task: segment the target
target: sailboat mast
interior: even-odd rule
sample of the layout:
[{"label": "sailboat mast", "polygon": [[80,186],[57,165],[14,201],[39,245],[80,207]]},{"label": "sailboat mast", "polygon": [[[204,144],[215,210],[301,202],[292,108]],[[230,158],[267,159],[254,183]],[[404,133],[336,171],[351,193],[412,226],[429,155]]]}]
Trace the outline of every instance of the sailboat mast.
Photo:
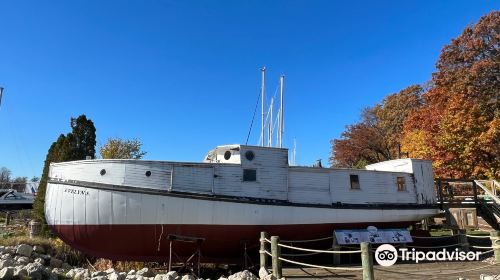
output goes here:
[{"label": "sailboat mast", "polygon": [[270,107],[270,113],[268,127],[269,125],[268,134],[268,146],[271,147],[272,147],[273,128],[273,114],[274,100],[274,96],[271,100]]},{"label": "sailboat mast", "polygon": [[261,140],[262,138],[261,146],[264,146],[265,138],[265,126],[264,121],[265,123],[265,116],[264,118],[265,112],[264,113],[265,107],[264,105],[265,101],[265,73],[266,69],[267,68],[263,67],[261,69],[261,80],[262,78],[261,87],[261,133]]},{"label": "sailboat mast", "polygon": [[2,98],[3,96],[3,92],[4,88],[0,86],[0,108],[1,106]]},{"label": "sailboat mast", "polygon": [[283,146],[283,142],[284,122],[284,77],[286,76],[282,75],[280,77],[280,116],[279,121],[280,119],[279,132],[279,147],[282,148]]}]

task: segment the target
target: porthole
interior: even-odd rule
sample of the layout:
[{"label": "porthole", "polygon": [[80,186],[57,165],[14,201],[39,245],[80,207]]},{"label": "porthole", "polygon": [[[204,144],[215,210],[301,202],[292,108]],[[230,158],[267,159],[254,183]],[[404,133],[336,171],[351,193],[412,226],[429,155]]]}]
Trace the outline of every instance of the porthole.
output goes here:
[{"label": "porthole", "polygon": [[246,159],[250,161],[252,161],[253,160],[255,156],[253,151],[246,151],[245,154]]},{"label": "porthole", "polygon": [[104,169],[103,168],[100,172],[100,175],[103,176],[106,174],[106,170]]},{"label": "porthole", "polygon": [[151,175],[151,170],[150,172],[149,170],[145,172],[145,175],[148,177],[152,176]]},{"label": "porthole", "polygon": [[229,160],[231,157],[231,151],[226,151],[224,154],[224,158],[225,160]]}]

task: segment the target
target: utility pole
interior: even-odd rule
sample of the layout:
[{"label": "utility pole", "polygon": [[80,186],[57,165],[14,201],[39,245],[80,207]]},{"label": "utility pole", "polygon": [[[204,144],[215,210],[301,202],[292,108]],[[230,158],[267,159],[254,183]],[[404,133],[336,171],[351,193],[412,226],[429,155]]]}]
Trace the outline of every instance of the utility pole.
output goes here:
[{"label": "utility pole", "polygon": [[264,121],[265,123],[265,116],[264,118],[265,112],[264,113],[265,108],[265,104],[264,106],[265,100],[265,73],[266,69],[267,68],[263,67],[261,69],[261,80],[262,78],[261,87],[261,112],[261,140],[262,138],[261,146],[264,146],[265,138],[265,126]]}]

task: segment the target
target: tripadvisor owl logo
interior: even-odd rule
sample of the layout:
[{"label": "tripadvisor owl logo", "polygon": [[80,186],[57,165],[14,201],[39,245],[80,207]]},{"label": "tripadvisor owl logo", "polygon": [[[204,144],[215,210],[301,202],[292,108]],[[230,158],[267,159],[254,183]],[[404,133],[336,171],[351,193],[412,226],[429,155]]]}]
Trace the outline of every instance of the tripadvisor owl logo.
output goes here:
[{"label": "tripadvisor owl logo", "polygon": [[481,254],[480,251],[473,252],[461,251],[457,248],[453,250],[448,251],[444,249],[436,251],[418,251],[414,248],[410,249],[406,248],[399,248],[399,252],[392,244],[383,244],[378,247],[375,252],[375,258],[378,264],[382,266],[391,266],[397,262],[399,256],[402,261],[413,261],[416,263],[423,261],[478,261]]},{"label": "tripadvisor owl logo", "polygon": [[383,244],[378,247],[375,252],[375,258],[378,264],[382,266],[391,266],[396,263],[396,262],[398,258],[398,253],[397,249],[393,246],[389,244]]}]

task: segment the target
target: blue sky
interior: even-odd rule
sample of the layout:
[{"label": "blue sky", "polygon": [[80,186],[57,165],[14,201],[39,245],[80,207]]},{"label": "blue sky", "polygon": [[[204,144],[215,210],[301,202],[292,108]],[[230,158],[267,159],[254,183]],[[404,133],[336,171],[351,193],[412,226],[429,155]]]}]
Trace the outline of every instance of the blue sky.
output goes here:
[{"label": "blue sky", "polygon": [[[327,163],[331,147],[329,141],[339,136],[346,125],[356,121],[362,108],[378,102],[387,94],[399,91],[407,86],[429,80],[442,46],[461,33],[465,26],[478,20],[480,16],[500,7],[493,1],[152,1],[21,1],[0,1],[0,83],[5,89],[0,115],[0,165],[12,170],[14,176],[40,176],[47,149],[59,134],[69,132],[69,119],[84,113],[95,122],[99,147],[110,137],[139,138],[148,154],[145,159],[189,161],[200,161],[208,150],[217,145],[245,142],[260,86],[260,66],[267,66],[267,93],[274,93],[281,73],[285,73],[285,146],[292,148],[294,137],[297,142],[297,162],[302,165],[311,164],[318,158]],[[259,120],[257,116],[249,144],[256,144],[259,136]]]}]

